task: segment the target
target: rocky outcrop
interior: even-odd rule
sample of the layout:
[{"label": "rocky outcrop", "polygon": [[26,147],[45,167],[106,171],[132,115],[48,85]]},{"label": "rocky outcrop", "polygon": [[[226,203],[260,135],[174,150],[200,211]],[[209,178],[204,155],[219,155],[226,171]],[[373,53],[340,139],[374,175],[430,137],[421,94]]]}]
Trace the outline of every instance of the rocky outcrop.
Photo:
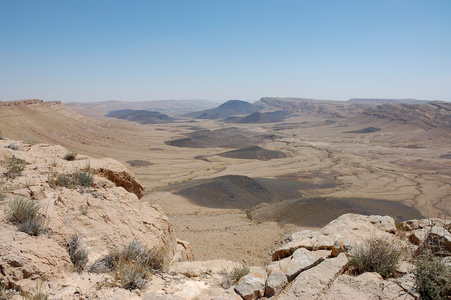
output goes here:
[{"label": "rocky outcrop", "polygon": [[[193,254],[189,243],[181,241],[177,242],[172,225],[159,207],[145,202],[140,202],[137,196],[120,187],[110,180],[94,175],[92,184],[86,186],[74,185],[67,188],[56,183],[61,174],[71,175],[92,165],[98,170],[111,170],[111,174],[117,174],[124,182],[132,176],[118,162],[110,159],[98,160],[81,155],[74,161],[65,161],[64,156],[66,151],[63,147],[44,144],[26,145],[11,140],[0,140],[0,159],[4,162],[6,157],[16,157],[26,162],[24,169],[17,176],[4,179],[3,188],[6,192],[5,199],[0,201],[0,278],[5,288],[15,288],[25,293],[36,288],[38,282],[55,282],[54,292],[60,290],[72,280],[74,268],[68,253],[67,247],[71,239],[75,236],[83,239],[87,252],[87,267],[114,248],[125,245],[134,240],[138,241],[149,249],[162,249],[166,260],[171,261],[176,254],[178,245],[183,249],[179,249],[178,259],[193,259]],[[39,213],[45,221],[45,233],[38,236],[31,236],[18,230],[16,226],[10,222],[8,217],[9,203],[18,197],[29,198],[41,207]],[[128,180],[130,189],[138,189],[142,186],[134,179]],[[13,143],[19,145],[18,150],[14,150],[4,147]],[[5,173],[8,166],[2,162],[0,172]]]},{"label": "rocky outcrop", "polygon": [[255,300],[263,297],[265,290],[265,286],[267,275],[264,270],[257,270],[259,271],[254,271],[245,276],[241,278],[235,287],[235,292],[239,295],[245,300]]},{"label": "rocky outcrop", "polygon": [[286,257],[291,256],[296,249],[303,248],[310,250],[320,250],[324,249],[331,250],[337,240],[351,238],[355,241],[358,240],[364,240],[372,237],[389,238],[396,230],[395,223],[392,217],[386,216],[368,216],[353,214],[345,214],[334,220],[320,230],[316,231],[306,230],[294,233],[285,239],[288,242],[278,249],[273,252],[271,260],[276,261]]},{"label": "rocky outcrop", "polygon": [[145,188],[136,180],[135,176],[126,169],[124,165],[113,159],[109,158],[103,158],[101,159],[92,159],[90,162],[90,166],[93,171],[97,174],[104,177],[113,182],[118,186],[122,187],[129,192],[133,193],[140,199],[142,198]]}]

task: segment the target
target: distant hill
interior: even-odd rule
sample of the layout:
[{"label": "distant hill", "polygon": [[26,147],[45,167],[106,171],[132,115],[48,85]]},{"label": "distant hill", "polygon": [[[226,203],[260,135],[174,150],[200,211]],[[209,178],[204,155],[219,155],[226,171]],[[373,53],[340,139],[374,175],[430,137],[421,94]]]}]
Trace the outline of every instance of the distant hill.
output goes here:
[{"label": "distant hill", "polygon": [[299,98],[288,98],[264,97],[252,104],[263,107],[265,112],[272,111],[272,112],[281,111],[286,111],[293,113],[331,119],[349,117],[359,113],[370,106],[369,104],[356,103],[352,103],[345,101],[319,100]]},{"label": "distant hill", "polygon": [[80,102],[64,103],[64,105],[81,114],[92,116],[103,116],[111,111],[127,109],[157,111],[168,114],[176,115],[185,113],[213,108],[217,106],[217,103],[207,100],[167,100],[131,102],[127,101],[122,101],[110,100],[112,101],[94,102]]},{"label": "distant hill", "polygon": [[142,124],[157,124],[170,123],[176,120],[176,119],[169,116],[156,111],[138,110],[125,109],[123,110],[119,110],[113,111],[107,114],[106,117],[112,117],[126,120],[136,122]]},{"label": "distant hill", "polygon": [[248,102],[239,100],[230,100],[213,109],[204,110],[202,111],[185,114],[184,116],[189,117],[200,119],[224,119],[233,116],[250,114],[259,111],[263,108],[257,105],[254,105]]},{"label": "distant hill", "polygon": [[276,111],[274,112],[269,112],[263,113],[259,112],[255,112],[247,116],[243,117],[230,117],[226,119],[225,118],[225,122],[230,123],[249,124],[253,123],[257,124],[264,123],[271,123],[282,122],[284,121],[286,117],[288,117],[290,113],[287,111]]},{"label": "distant hill", "polygon": [[427,130],[438,127],[451,128],[451,103],[435,101],[437,102],[429,102],[426,104],[400,104],[390,103],[379,105],[367,109],[361,114],[364,116],[369,116],[373,118],[382,119],[399,122],[407,124],[417,125],[423,129]]},{"label": "distant hill", "polygon": [[388,99],[368,98],[352,98],[347,102],[352,103],[361,103],[374,105],[378,105],[388,103],[411,104],[425,104],[431,101],[426,100],[408,99]]}]

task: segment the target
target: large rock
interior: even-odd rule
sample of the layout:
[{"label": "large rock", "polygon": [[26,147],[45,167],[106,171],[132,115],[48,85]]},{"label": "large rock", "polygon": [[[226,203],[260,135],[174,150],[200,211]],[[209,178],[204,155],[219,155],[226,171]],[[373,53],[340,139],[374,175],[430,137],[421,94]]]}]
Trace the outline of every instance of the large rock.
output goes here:
[{"label": "large rock", "polygon": [[245,276],[241,278],[235,287],[236,293],[246,300],[254,300],[263,297],[265,291],[266,273],[263,269],[259,271],[252,272]]},{"label": "large rock", "polygon": [[143,195],[145,188],[140,184],[132,173],[128,171],[126,167],[117,161],[113,159],[109,158],[103,158],[101,159],[90,159],[90,165],[91,169],[97,174],[104,177],[113,182],[118,186],[122,187],[128,191],[135,194],[140,200]]},{"label": "large rock", "polygon": [[218,296],[211,298],[211,300],[242,300],[243,298],[236,293],[233,287],[230,288],[225,291],[225,292]]},{"label": "large rock", "polygon": [[177,239],[176,242],[177,240],[176,252],[173,258],[174,263],[175,262],[182,261],[193,261],[194,259],[194,252],[189,242]]},{"label": "large rock", "polygon": [[316,299],[324,293],[324,292],[339,275],[343,273],[347,266],[348,260],[343,252],[339,257],[327,259],[314,268],[312,268],[298,275],[294,281],[279,295],[275,299],[279,300],[306,299]]},{"label": "large rock", "polygon": [[341,275],[338,279],[325,294],[318,299],[357,299],[361,300],[384,299],[388,300],[391,299],[415,299],[413,296],[406,292],[396,283],[389,281],[384,281],[378,273],[367,272],[355,277],[347,275]]},{"label": "large rock", "polygon": [[394,219],[388,216],[367,216],[355,214],[345,214],[330,222],[329,224],[317,231],[306,230],[292,234],[287,240],[290,241],[272,253],[272,260],[275,261],[292,255],[295,250],[299,248],[304,248],[311,250],[325,249],[330,250],[334,247],[334,243],[339,239],[348,239],[352,242],[360,241],[371,238],[389,238],[396,230]]},{"label": "large rock", "polygon": [[268,277],[265,288],[265,296],[267,297],[271,297],[277,295],[288,283],[287,277],[284,273],[275,271],[277,272],[272,272]]},{"label": "large rock", "polygon": [[288,281],[291,282],[297,276],[302,272],[311,268],[322,262],[324,258],[316,256],[316,255],[309,251],[304,248],[301,248],[296,250],[290,258],[290,260],[282,269],[282,270],[286,276]]},{"label": "large rock", "polygon": [[421,248],[427,248],[433,251],[436,255],[443,256],[451,256],[451,233],[443,227],[434,226],[431,227],[426,236],[420,247]]},{"label": "large rock", "polygon": [[6,284],[7,288],[15,288],[21,290],[23,286],[27,284],[27,280],[33,280],[47,278],[58,279],[63,277],[65,272],[69,272],[73,269],[68,253],[65,248],[60,247],[55,241],[47,237],[32,237],[27,234],[22,232],[18,232],[14,226],[7,224],[1,224],[0,237],[0,276]]}]

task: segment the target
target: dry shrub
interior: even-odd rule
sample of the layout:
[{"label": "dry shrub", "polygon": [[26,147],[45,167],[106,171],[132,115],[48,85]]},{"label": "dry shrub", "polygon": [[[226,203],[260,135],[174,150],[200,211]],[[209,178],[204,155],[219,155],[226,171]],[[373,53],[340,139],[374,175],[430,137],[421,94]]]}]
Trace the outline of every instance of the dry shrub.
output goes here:
[{"label": "dry shrub", "polygon": [[415,270],[414,269],[416,287],[422,299],[451,299],[451,264],[447,264],[444,257],[450,256],[449,252],[443,243],[444,239],[443,235],[447,234],[448,230],[446,224],[442,227],[439,226],[439,230],[432,232],[432,227],[418,249],[417,255],[414,260]]},{"label": "dry shrub", "polygon": [[444,259],[436,256],[430,251],[424,251],[423,253],[416,257],[414,261],[415,267],[415,281],[417,289],[422,299],[451,299],[451,266],[446,264]]},{"label": "dry shrub", "polygon": [[84,270],[88,261],[88,252],[85,246],[84,247],[83,239],[80,237],[74,236],[69,243],[68,247],[67,248],[71,261],[73,264],[76,271],[80,273]]},{"label": "dry shrub", "polygon": [[111,250],[109,254],[93,264],[90,269],[90,272],[98,273],[105,272],[112,272],[116,283],[126,289],[130,290],[143,288],[150,278],[151,274],[163,271],[167,265],[166,254],[167,252],[162,248],[155,248],[150,250],[137,241],[133,241],[121,249],[115,248]]},{"label": "dry shrub", "polygon": [[39,202],[35,200],[30,199],[21,197],[18,197],[10,201],[9,206],[9,211],[7,211],[8,220],[14,224],[16,224],[19,230],[28,234],[31,235],[37,236],[47,231],[47,228],[45,226],[45,218],[40,214],[41,206]]},{"label": "dry shrub", "polygon": [[357,275],[366,272],[377,272],[384,278],[395,277],[397,268],[399,266],[401,258],[404,256],[405,250],[399,243],[389,241],[379,238],[371,238],[351,250],[349,262],[348,267],[349,265],[350,272]]},{"label": "dry shrub", "polygon": [[235,266],[229,273],[227,270],[222,270],[220,271],[220,275],[222,275],[222,280],[220,284],[221,288],[227,289],[234,285],[243,277],[249,274],[250,270],[248,266],[244,264],[243,264]]},{"label": "dry shrub", "polygon": [[6,156],[4,159],[3,164],[6,170],[5,175],[5,176],[9,178],[13,178],[20,175],[23,170],[24,170],[26,165],[26,161],[22,159],[18,158],[13,155],[11,156]]},{"label": "dry shrub", "polygon": [[65,154],[64,159],[68,161],[74,161],[76,157],[78,154],[79,153],[75,150],[71,150],[69,151]]},{"label": "dry shrub", "polygon": [[69,188],[73,188],[78,186],[85,187],[90,187],[94,181],[94,177],[90,170],[81,171],[83,170],[77,170],[72,173],[66,174],[62,174],[54,173],[49,176],[49,184],[51,187],[58,186]]}]

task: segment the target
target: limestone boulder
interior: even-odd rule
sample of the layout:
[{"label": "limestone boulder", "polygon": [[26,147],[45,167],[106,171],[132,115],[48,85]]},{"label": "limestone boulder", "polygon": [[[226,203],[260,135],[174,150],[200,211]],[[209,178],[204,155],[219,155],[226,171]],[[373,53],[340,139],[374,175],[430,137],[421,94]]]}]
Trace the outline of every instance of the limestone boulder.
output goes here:
[{"label": "limestone boulder", "polygon": [[348,260],[343,252],[342,254],[334,258],[327,259],[315,267],[301,273],[296,278],[287,288],[282,291],[283,292],[274,298],[280,300],[303,299],[317,299],[327,290],[334,280],[346,270]]},{"label": "limestone boulder", "polygon": [[174,263],[175,262],[180,261],[193,261],[195,257],[194,252],[189,242],[177,239],[176,242],[177,243],[176,248],[176,252],[173,258]]},{"label": "limestone boulder", "polygon": [[397,284],[391,281],[384,281],[378,273],[367,272],[355,277],[347,275],[341,275],[338,279],[325,294],[318,299],[360,299],[364,300],[381,299],[416,299]]},{"label": "limestone boulder", "polygon": [[355,214],[345,214],[330,222],[329,224],[317,231],[306,230],[292,234],[287,240],[292,240],[272,253],[272,260],[275,261],[292,255],[295,250],[299,248],[304,248],[311,250],[325,249],[330,250],[334,247],[334,243],[340,239],[348,239],[353,243],[370,238],[387,238],[393,235],[396,230],[394,219],[388,216],[367,216]]},{"label": "limestone boulder", "polygon": [[240,279],[235,287],[235,292],[239,295],[246,300],[255,300],[263,297],[265,290],[265,286],[267,274],[264,270],[259,270],[261,271],[256,271],[252,272],[245,276]]},{"label": "limestone boulder", "polygon": [[282,267],[282,270],[286,276],[288,281],[290,282],[296,278],[300,273],[313,267],[317,265],[322,262],[325,258],[318,257],[308,250],[304,248],[301,248],[296,250],[290,258],[288,263]]},{"label": "limestone boulder", "polygon": [[123,188],[129,192],[133,193],[140,199],[142,198],[145,188],[138,182],[136,178],[124,165],[117,161],[113,159],[109,158],[103,158],[101,159],[90,159],[90,168],[97,174],[104,177],[113,182],[118,186]]},{"label": "limestone boulder", "polygon": [[281,290],[288,284],[288,280],[286,275],[284,273],[276,271],[277,272],[272,272],[268,277],[265,288],[265,297],[272,297],[280,293]]}]

